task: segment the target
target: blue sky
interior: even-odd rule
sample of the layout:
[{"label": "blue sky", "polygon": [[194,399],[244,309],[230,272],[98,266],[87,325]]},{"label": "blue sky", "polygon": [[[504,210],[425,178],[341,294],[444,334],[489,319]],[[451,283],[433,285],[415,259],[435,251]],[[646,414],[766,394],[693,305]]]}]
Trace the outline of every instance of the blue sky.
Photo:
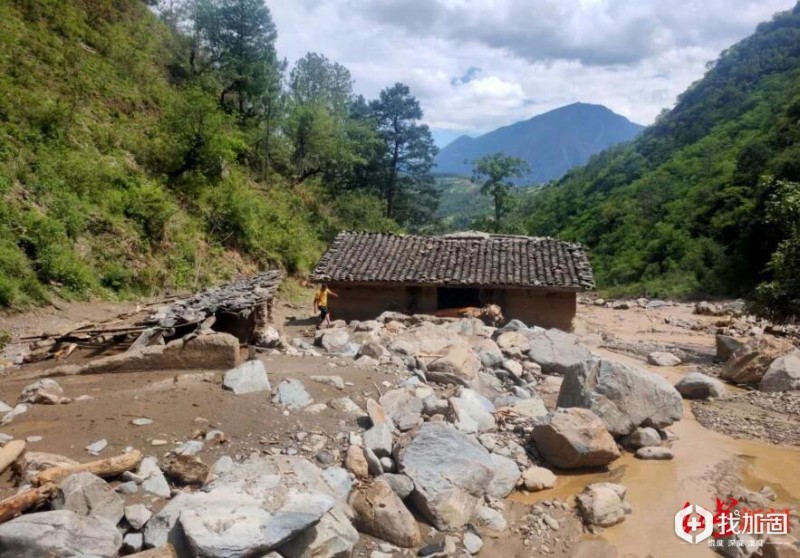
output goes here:
[{"label": "blue sky", "polygon": [[794,0],[674,0],[404,0],[267,0],[279,31],[278,51],[292,63],[309,51],[320,52],[351,69],[357,91],[371,99],[384,87],[400,81],[408,84],[421,103],[427,122],[441,146],[461,134],[476,135],[576,101],[602,104],[638,123],[650,124],[661,110],[672,106],[678,94],[704,74],[706,63],[715,59],[722,50],[753,32],[757,24],[794,5]]}]

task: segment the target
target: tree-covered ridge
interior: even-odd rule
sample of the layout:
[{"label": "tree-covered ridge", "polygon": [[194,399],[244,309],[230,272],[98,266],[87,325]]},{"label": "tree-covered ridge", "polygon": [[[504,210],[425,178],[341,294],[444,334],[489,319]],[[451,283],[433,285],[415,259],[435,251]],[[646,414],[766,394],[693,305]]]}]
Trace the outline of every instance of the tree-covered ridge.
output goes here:
[{"label": "tree-covered ridge", "polygon": [[[380,98],[371,102],[354,95],[348,70],[318,53],[310,53],[290,68],[274,48],[278,31],[263,0],[64,0],[11,0],[0,5],[0,306],[45,301],[52,290],[64,296],[142,293],[166,287],[192,287],[240,272],[274,264],[301,273],[315,263],[327,240],[344,228],[387,230],[417,227],[435,211],[437,202],[428,173],[435,150],[412,93],[402,83],[386,88]],[[423,200],[407,201],[417,191],[427,193]],[[401,131],[395,134],[386,123],[387,119]]]},{"label": "tree-covered ridge", "polygon": [[613,148],[591,159],[587,165],[572,171],[556,184],[527,195],[518,213],[528,232],[579,240],[591,246],[599,284],[618,292],[646,292],[653,295],[698,294],[752,294],[758,282],[770,280],[773,271],[766,264],[786,235],[785,228],[768,217],[767,204],[774,198],[779,180],[800,181],[800,4],[791,11],[776,15],[772,21],[759,25],[755,34],[725,51],[702,78],[681,95],[675,109],[664,113],[631,144]]}]

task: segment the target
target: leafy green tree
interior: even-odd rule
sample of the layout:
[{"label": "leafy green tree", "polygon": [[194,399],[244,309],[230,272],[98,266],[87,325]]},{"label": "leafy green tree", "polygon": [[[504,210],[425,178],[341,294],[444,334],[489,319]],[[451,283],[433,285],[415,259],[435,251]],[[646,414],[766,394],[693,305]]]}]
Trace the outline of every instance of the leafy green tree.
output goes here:
[{"label": "leafy green tree", "polygon": [[[385,145],[385,151],[382,155],[381,167],[383,171],[382,189],[381,193],[386,203],[386,215],[400,222],[409,221],[418,222],[435,212],[438,201],[430,173],[438,150],[435,145],[429,127],[419,122],[424,117],[418,101],[411,93],[408,85],[397,83],[393,86],[382,90],[378,99],[370,103],[371,112]],[[398,204],[415,191],[421,194],[427,194],[419,200],[422,204]],[[414,214],[409,212],[413,205]]]},{"label": "leafy green tree", "polygon": [[473,181],[482,181],[481,192],[484,196],[492,196],[494,205],[494,220],[492,224],[495,232],[499,233],[503,228],[505,220],[515,205],[514,184],[507,179],[523,176],[529,172],[529,166],[526,161],[516,157],[506,156],[500,152],[482,157],[474,162],[473,173]]},{"label": "leafy green tree", "polygon": [[280,65],[275,47],[277,32],[269,10],[262,0],[194,0],[191,11],[196,37],[195,46],[192,50],[191,63],[196,72],[201,66],[205,69],[212,69],[219,76],[222,86],[219,98],[220,107],[234,108],[242,119],[255,115],[255,102],[264,92],[273,88]]},{"label": "leafy green tree", "polygon": [[320,104],[324,106],[331,112],[346,115],[353,95],[352,88],[353,81],[349,70],[337,62],[330,61],[327,57],[321,54],[310,52],[297,61],[291,72],[289,83],[292,99],[299,105]]},{"label": "leafy green tree", "polygon": [[773,318],[784,319],[794,316],[800,316],[800,182],[778,181],[775,185],[775,191],[767,203],[767,220],[778,227],[785,235],[770,259],[768,269],[772,275],[772,280],[759,285],[757,292],[762,311]]}]

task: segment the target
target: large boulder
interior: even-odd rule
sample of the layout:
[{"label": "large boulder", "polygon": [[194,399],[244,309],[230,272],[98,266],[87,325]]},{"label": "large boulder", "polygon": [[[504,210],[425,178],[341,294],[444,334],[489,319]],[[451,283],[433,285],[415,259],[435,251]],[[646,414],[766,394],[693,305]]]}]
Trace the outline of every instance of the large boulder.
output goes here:
[{"label": "large boulder", "polygon": [[396,447],[395,456],[400,472],[411,478],[415,487],[410,499],[422,515],[439,530],[453,530],[461,528],[469,521],[486,492],[494,476],[495,465],[487,451],[473,438],[465,436],[447,424],[429,422],[422,425],[414,434]]},{"label": "large boulder", "polygon": [[52,503],[53,510],[65,509],[82,516],[92,516],[105,518],[115,525],[120,521],[124,514],[124,501],[102,478],[87,472],[81,472],[70,475],[60,482]]},{"label": "large boulder", "polygon": [[431,381],[448,384],[469,385],[477,376],[481,366],[480,360],[470,346],[462,344],[448,346],[444,355],[431,362],[427,367],[426,377]]},{"label": "large boulder", "polygon": [[117,529],[115,524],[104,518],[89,516],[80,516],[70,510],[57,510],[24,515],[0,525],[0,556],[19,558],[66,557],[92,556],[99,558],[114,558],[122,544],[122,536]]},{"label": "large boulder", "polygon": [[684,399],[706,399],[710,397],[718,398],[724,396],[726,392],[724,384],[717,379],[699,372],[691,372],[682,377],[674,386]]},{"label": "large boulder", "polygon": [[223,380],[223,386],[227,389],[231,390],[235,395],[263,391],[270,391],[271,387],[266,370],[262,362],[258,360],[252,360],[244,363],[237,367],[232,369],[225,373]]},{"label": "large boulder", "polygon": [[504,331],[496,337],[496,343],[502,352],[509,353],[518,352],[527,352],[530,348],[530,343],[527,336],[522,331],[514,330],[510,330],[508,331]]},{"label": "large boulder", "polygon": [[590,359],[592,355],[588,349],[582,345],[576,336],[557,329],[549,329],[528,336],[530,345],[528,356],[532,361],[540,365],[544,374],[564,375],[569,368]]},{"label": "large boulder", "polygon": [[593,359],[570,367],[561,386],[557,403],[558,407],[581,407],[590,409],[603,420],[609,432],[615,436],[628,435],[640,426],[663,428],[681,419],[683,414],[683,405],[681,396],[669,382],[659,375],[638,369],[623,363],[601,359]]},{"label": "large boulder", "polygon": [[741,347],[727,360],[720,374],[721,379],[734,383],[758,385],[774,360],[792,351],[794,347],[789,341],[767,335],[763,335],[750,340]]},{"label": "large boulder", "polygon": [[473,348],[478,355],[482,365],[487,368],[494,368],[500,366],[504,359],[503,354],[497,343],[490,339],[481,339],[473,344]]},{"label": "large boulder", "polygon": [[[179,495],[149,521],[145,529],[145,544],[149,547],[172,543],[180,555],[225,557],[261,555],[281,547],[280,554],[284,556],[305,556],[309,545],[324,548],[334,544],[342,532],[347,533],[346,541],[353,541],[358,537],[348,522],[349,508],[337,502],[335,495],[323,478],[319,469],[307,460],[298,457],[273,456],[253,459],[223,472],[201,491]],[[306,535],[303,548],[295,548],[291,553],[282,547],[302,534]],[[312,533],[306,533],[311,528],[317,529]]]},{"label": "large boulder", "polygon": [[621,456],[614,440],[608,432],[602,420],[590,410],[579,408],[569,408],[567,409],[557,409],[546,417],[543,422],[535,425],[532,434],[532,439],[538,452],[547,462],[556,467],[566,469],[603,467]]},{"label": "large boulder", "polygon": [[759,387],[760,391],[774,392],[800,390],[800,350],[797,349],[773,361],[761,381]]},{"label": "large boulder", "polygon": [[365,485],[358,487],[351,495],[349,502],[355,514],[355,524],[359,531],[373,536],[403,548],[413,548],[421,545],[421,534],[417,523],[414,517],[395,493],[387,481],[379,478]]}]

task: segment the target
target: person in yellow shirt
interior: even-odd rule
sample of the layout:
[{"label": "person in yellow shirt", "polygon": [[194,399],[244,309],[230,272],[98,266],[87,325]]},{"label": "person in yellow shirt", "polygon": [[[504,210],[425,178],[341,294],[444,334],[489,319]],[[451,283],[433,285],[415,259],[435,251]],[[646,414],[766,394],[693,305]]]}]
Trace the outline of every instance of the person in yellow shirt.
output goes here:
[{"label": "person in yellow shirt", "polygon": [[331,323],[330,313],[328,307],[328,296],[338,297],[335,293],[328,288],[326,284],[321,284],[315,295],[314,302],[314,313],[319,312],[320,321],[317,327],[321,328],[325,323],[325,327],[329,327]]}]

